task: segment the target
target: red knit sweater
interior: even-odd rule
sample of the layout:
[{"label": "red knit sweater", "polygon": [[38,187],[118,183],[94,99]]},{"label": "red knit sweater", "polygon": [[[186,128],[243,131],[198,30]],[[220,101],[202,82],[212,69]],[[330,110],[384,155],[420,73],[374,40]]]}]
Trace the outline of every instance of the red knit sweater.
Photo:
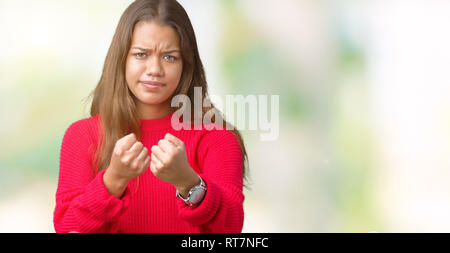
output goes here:
[{"label": "red knit sweater", "polygon": [[202,203],[195,207],[189,207],[181,200],[176,198],[176,190],[174,186],[155,177],[149,169],[137,178],[130,181],[123,196],[119,199],[109,194],[102,180],[105,170],[95,174],[91,164],[93,157],[93,148],[99,137],[99,115],[74,122],[66,131],[61,145],[59,178],[56,196],[56,206],[54,212],[54,226],[56,232],[212,232],[242,232],[244,214],[243,210],[242,155],[237,138],[228,130],[176,130],[171,127],[171,117],[173,113],[165,117],[149,120],[141,120],[141,141],[148,150],[160,140],[169,132],[184,142],[189,164],[202,178],[207,186],[207,191]]}]

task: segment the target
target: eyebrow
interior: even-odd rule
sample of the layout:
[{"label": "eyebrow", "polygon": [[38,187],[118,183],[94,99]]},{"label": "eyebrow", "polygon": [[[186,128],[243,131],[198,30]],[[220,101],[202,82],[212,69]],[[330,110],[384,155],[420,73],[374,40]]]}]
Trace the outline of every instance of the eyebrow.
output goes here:
[{"label": "eyebrow", "polygon": [[[137,49],[143,51],[151,51],[153,50],[145,48],[139,47],[132,47],[132,49]],[[176,50],[171,50],[163,52],[163,53],[167,53],[165,54],[170,53],[179,52],[181,51],[174,49]]]}]

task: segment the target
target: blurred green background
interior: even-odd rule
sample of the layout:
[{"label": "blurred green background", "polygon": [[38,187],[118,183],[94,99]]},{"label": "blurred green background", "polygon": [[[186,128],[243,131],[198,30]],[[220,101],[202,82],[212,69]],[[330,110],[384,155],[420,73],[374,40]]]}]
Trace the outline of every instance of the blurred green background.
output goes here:
[{"label": "blurred green background", "polygon": [[[276,141],[260,141],[260,131],[242,131],[249,157],[251,189],[246,189],[244,232],[450,232],[450,184],[450,76],[450,35],[447,30],[450,25],[450,1],[286,0],[276,2],[268,0],[182,0],[182,4],[188,13],[195,29],[211,93],[223,97],[228,94],[257,95],[280,95],[280,135]],[[119,0],[73,1],[0,0],[0,206],[0,232],[54,232],[52,223],[59,166],[59,153],[64,132],[72,122],[89,116],[89,101],[85,99],[99,80],[105,56],[121,14],[132,1]]]}]

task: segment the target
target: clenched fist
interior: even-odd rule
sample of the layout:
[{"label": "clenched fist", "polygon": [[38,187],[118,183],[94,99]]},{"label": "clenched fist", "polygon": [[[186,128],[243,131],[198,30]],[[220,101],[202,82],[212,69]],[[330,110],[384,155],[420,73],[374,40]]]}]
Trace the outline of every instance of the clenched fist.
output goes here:
[{"label": "clenched fist", "polygon": [[200,180],[194,170],[190,166],[187,159],[186,150],[183,142],[179,139],[169,133],[167,133],[164,138],[159,141],[158,144],[151,147],[151,157],[150,168],[153,174],[160,179],[171,184],[177,188],[182,196],[186,197],[187,193],[189,192],[190,188],[200,183]]},{"label": "clenched fist", "polygon": [[118,140],[115,145],[111,158],[110,164],[104,175],[103,180],[106,187],[111,194],[119,198],[123,193],[128,183],[131,179],[135,178],[144,173],[149,166],[150,162],[150,156],[148,156],[148,150],[142,143],[137,140],[135,134],[132,133]]}]

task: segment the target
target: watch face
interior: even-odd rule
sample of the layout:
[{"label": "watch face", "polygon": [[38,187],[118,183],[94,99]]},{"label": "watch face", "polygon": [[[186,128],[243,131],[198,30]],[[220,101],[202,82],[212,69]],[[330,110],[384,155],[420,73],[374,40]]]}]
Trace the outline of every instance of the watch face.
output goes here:
[{"label": "watch face", "polygon": [[205,190],[203,188],[199,187],[195,187],[192,192],[190,196],[190,201],[192,204],[196,204],[202,201],[205,194]]}]

